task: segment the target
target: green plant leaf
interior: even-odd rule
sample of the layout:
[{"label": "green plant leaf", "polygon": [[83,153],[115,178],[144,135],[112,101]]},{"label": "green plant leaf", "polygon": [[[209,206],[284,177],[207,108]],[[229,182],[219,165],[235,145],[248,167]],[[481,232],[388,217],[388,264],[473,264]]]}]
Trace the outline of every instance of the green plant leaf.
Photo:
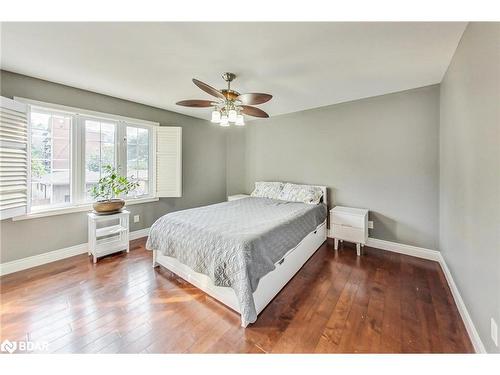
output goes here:
[{"label": "green plant leaf", "polygon": [[89,189],[89,193],[96,201],[98,198],[109,200],[115,197],[118,197],[123,194],[127,194],[139,186],[139,182],[130,180],[125,176],[121,176],[113,166],[109,165],[105,165],[103,168],[104,175],[98,180],[97,184]]}]

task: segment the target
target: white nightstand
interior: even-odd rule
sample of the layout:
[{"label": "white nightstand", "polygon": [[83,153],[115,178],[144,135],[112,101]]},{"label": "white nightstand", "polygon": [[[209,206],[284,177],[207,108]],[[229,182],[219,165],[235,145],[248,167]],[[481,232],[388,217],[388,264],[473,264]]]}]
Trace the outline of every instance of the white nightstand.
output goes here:
[{"label": "white nightstand", "polygon": [[361,256],[361,247],[365,245],[368,237],[368,210],[364,209],[336,206],[330,210],[330,219],[331,235],[334,239],[334,247],[336,251],[338,248],[338,241],[346,241],[356,243],[357,255]]},{"label": "white nightstand", "polygon": [[124,250],[129,251],[129,216],[130,212],[126,210],[122,210],[121,212],[109,215],[98,215],[94,213],[88,213],[88,254],[93,256],[93,262],[97,263],[97,258],[105,255]]},{"label": "white nightstand", "polygon": [[237,194],[235,195],[231,195],[227,197],[227,201],[232,201],[249,197],[251,196],[247,194]]}]

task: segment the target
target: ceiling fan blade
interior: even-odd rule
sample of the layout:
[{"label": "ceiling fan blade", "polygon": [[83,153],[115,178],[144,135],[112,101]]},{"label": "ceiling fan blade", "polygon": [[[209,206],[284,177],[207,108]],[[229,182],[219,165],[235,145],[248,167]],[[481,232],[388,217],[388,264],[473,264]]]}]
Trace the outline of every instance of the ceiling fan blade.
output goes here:
[{"label": "ceiling fan blade", "polygon": [[264,103],[270,100],[273,96],[269,94],[261,93],[247,93],[243,94],[241,94],[236,98],[243,103],[241,104],[255,105]]},{"label": "ceiling fan blade", "polygon": [[189,107],[203,108],[204,107],[211,107],[215,105],[215,103],[209,100],[184,100],[176,103],[177,105]]},{"label": "ceiling fan blade", "polygon": [[213,96],[221,99],[225,99],[225,96],[218,90],[203,82],[193,78],[192,80],[194,84],[198,86],[200,89]]},{"label": "ceiling fan blade", "polygon": [[250,106],[244,105],[239,106],[242,108],[242,113],[255,117],[265,118],[269,118],[269,115],[265,112],[258,108]]}]

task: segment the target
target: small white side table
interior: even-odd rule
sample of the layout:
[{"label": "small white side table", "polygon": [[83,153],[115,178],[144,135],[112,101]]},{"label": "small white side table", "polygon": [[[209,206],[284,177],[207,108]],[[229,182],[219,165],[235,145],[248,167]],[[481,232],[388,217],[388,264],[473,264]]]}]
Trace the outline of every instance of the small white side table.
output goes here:
[{"label": "small white side table", "polygon": [[129,253],[129,218],[130,212],[126,210],[122,210],[121,212],[109,215],[98,215],[94,213],[88,213],[88,254],[93,256],[93,262],[96,263],[98,257],[125,250]]},{"label": "small white side table", "polygon": [[247,194],[235,194],[237,195],[232,195],[228,196],[227,200],[230,201],[232,201],[249,197],[251,196]]},{"label": "small white side table", "polygon": [[369,211],[365,209],[337,206],[330,210],[330,221],[331,235],[334,239],[334,249],[338,250],[338,241],[346,241],[356,243],[357,256],[360,256],[362,252],[362,247],[366,244],[368,236],[368,215]]}]

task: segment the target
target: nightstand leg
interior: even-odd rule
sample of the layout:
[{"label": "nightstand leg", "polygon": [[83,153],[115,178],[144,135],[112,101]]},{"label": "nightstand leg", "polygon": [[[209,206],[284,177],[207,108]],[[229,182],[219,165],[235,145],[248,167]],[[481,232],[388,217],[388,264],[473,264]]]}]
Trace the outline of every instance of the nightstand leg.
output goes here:
[{"label": "nightstand leg", "polygon": [[157,251],[155,250],[153,250],[153,255],[152,266],[153,268],[157,267],[158,263],[156,261],[157,255]]},{"label": "nightstand leg", "polygon": [[91,255],[93,250],[94,250],[95,244],[95,234],[96,226],[94,221],[89,219],[88,222],[88,245],[87,243],[88,249],[88,253],[89,257]]},{"label": "nightstand leg", "polygon": [[338,250],[338,239],[336,238],[334,238],[334,250]]},{"label": "nightstand leg", "polygon": [[361,256],[361,246],[358,242],[358,244],[356,244],[357,256]]},{"label": "nightstand leg", "polygon": [[93,263],[96,264],[97,260],[97,259],[96,255],[93,255]]}]

